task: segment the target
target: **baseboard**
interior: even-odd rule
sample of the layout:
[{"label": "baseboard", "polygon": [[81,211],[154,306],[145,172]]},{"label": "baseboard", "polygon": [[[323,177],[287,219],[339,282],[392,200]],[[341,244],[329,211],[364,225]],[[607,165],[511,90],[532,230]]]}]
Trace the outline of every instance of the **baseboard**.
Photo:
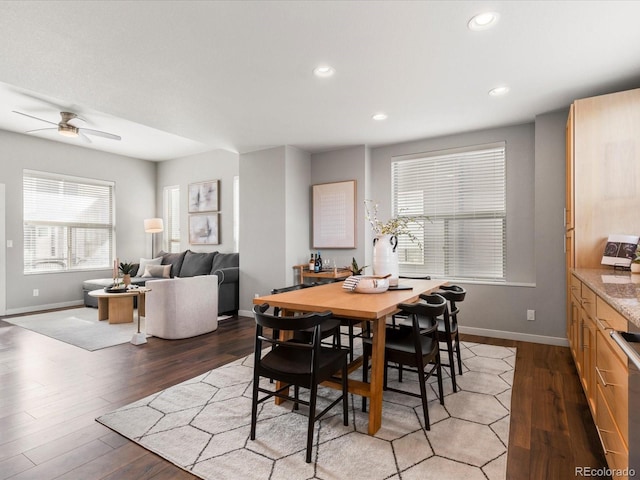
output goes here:
[{"label": "baseboard", "polygon": [[252,311],[238,310],[238,316],[250,317],[253,318],[253,313]]},{"label": "baseboard", "polygon": [[31,313],[48,310],[55,309],[72,307],[84,305],[83,300],[77,300],[73,301],[51,304],[47,304],[34,306],[9,309],[6,310],[5,315],[15,315],[20,314]]},{"label": "baseboard", "polygon": [[484,336],[492,338],[497,338],[543,344],[569,347],[568,339],[564,338],[545,336],[531,334],[480,328],[458,326],[460,333],[464,333],[473,335]]}]

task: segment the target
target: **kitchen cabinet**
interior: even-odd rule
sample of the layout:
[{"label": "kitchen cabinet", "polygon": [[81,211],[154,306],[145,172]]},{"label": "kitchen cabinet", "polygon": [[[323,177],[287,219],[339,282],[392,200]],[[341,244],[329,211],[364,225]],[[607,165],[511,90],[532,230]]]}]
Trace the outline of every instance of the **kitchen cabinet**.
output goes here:
[{"label": "kitchen cabinet", "polygon": [[[629,371],[626,356],[609,336],[611,330],[628,331],[629,311],[622,315],[619,306],[627,304],[612,302],[611,289],[625,290],[626,284],[607,284],[602,278],[617,275],[612,269],[602,269],[601,260],[607,238],[611,234],[640,234],[640,134],[640,88],[601,96],[577,100],[571,105],[566,125],[566,153],[565,246],[567,273],[567,337],[580,379],[610,468],[623,469],[628,466]],[[622,271],[616,281],[631,283],[631,275]],[[599,269],[596,276],[584,275],[591,269]],[[625,295],[636,287],[626,289]]]}]

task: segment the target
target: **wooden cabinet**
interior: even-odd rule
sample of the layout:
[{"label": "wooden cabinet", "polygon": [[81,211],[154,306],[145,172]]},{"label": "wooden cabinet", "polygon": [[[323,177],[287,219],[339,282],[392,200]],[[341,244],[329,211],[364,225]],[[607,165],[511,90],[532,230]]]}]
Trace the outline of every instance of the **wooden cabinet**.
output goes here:
[{"label": "wooden cabinet", "polygon": [[567,185],[574,195],[568,195],[567,210],[568,225],[573,225],[575,248],[574,253],[574,266],[580,268],[599,268],[606,240],[609,234],[637,234],[640,229],[638,212],[640,208],[640,133],[640,89],[627,91],[574,101],[568,125],[572,125],[573,135],[568,138],[567,155],[568,174]]},{"label": "wooden cabinet", "polygon": [[598,431],[608,465],[612,469],[622,469],[628,465],[628,379],[629,373],[626,356],[611,338],[609,332],[613,329],[627,331],[628,321],[614,309],[601,297],[573,274],[570,274],[570,298],[569,302],[571,313],[567,325],[567,333],[571,350],[585,395]]},{"label": "wooden cabinet", "polygon": [[567,335],[572,353],[610,468],[626,468],[628,464],[628,374],[627,360],[609,335],[610,329],[627,330],[627,321],[596,292],[570,272],[574,269],[600,267],[605,243],[610,234],[637,234],[640,230],[640,137],[640,89],[577,100],[571,106],[566,126],[566,164],[565,243],[567,274]]}]

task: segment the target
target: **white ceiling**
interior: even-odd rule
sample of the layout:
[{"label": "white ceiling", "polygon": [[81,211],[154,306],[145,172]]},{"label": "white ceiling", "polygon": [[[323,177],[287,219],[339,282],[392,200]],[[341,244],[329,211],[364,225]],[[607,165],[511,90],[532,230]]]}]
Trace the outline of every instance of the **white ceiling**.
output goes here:
[{"label": "white ceiling", "polygon": [[[640,86],[640,1],[632,1],[215,1],[0,1],[0,129],[22,132],[47,125],[12,113],[13,109],[56,122],[62,109],[81,114],[87,121],[86,127],[122,135],[122,142],[92,136],[91,148],[152,160],[163,160],[220,148],[240,152],[280,145],[293,145],[312,152],[363,144],[374,146],[534,120],[538,114],[566,107],[573,99]],[[473,32],[465,26],[472,15],[489,10],[500,12],[499,24],[489,31]],[[323,62],[334,67],[337,74],[325,80],[312,76],[312,69]],[[486,92],[501,83],[510,86],[509,95],[491,98]],[[66,139],[53,131],[40,136],[86,146],[77,139]],[[381,110],[389,115],[387,121],[375,122],[370,117]]]}]

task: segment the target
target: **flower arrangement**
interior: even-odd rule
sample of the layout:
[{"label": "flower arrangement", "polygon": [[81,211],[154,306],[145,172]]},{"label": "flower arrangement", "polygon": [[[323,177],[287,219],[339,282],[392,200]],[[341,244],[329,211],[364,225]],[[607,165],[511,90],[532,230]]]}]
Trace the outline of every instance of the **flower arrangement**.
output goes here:
[{"label": "flower arrangement", "polygon": [[635,255],[633,259],[632,258],[632,263],[640,264],[640,243],[636,248]]},{"label": "flower arrangement", "polygon": [[396,236],[405,235],[411,239],[411,241],[418,243],[420,245],[418,239],[408,225],[419,220],[430,219],[426,216],[397,216],[390,219],[385,223],[381,222],[378,218],[378,204],[373,202],[372,200],[365,200],[366,218],[369,222],[374,233],[377,234],[388,234]]}]

